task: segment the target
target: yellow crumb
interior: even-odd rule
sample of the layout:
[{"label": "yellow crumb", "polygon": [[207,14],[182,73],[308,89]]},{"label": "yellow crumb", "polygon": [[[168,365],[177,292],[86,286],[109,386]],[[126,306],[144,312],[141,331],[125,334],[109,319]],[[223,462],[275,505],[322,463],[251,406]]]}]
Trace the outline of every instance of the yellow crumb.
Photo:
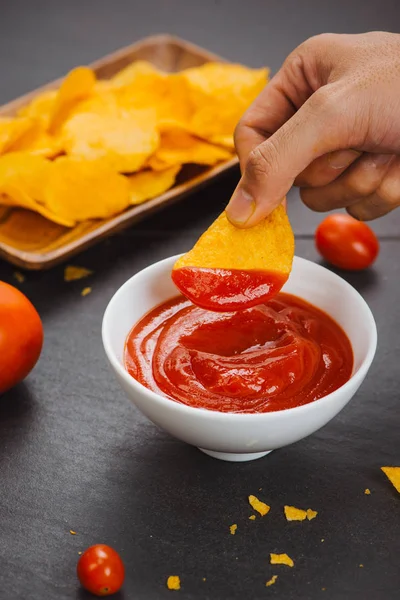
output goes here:
[{"label": "yellow crumb", "polygon": [[270,556],[270,563],[273,564],[281,564],[286,565],[290,567],[294,567],[294,562],[286,553],[282,554],[277,554],[271,553]]},{"label": "yellow crumb", "polygon": [[81,296],[85,297],[86,296],[91,293],[92,289],[91,287],[85,287],[81,292]]},{"label": "yellow crumb", "polygon": [[359,564],[359,567],[362,568],[365,566],[363,564]]},{"label": "yellow crumb", "polygon": [[320,589],[323,591],[324,591],[327,589],[324,587]]},{"label": "yellow crumb", "polygon": [[367,488],[367,490],[366,488],[364,493],[367,495],[370,495],[371,493],[370,489]]},{"label": "yellow crumb", "polygon": [[233,535],[235,535],[237,528],[237,524],[232,524],[230,527],[230,533]]},{"label": "yellow crumb", "polygon": [[76,532],[72,530],[70,530],[70,534],[72,535],[76,535]]},{"label": "yellow crumb", "polygon": [[180,588],[180,577],[178,576],[172,576],[172,575],[168,577],[167,581],[167,585],[168,589],[173,590],[179,590]]},{"label": "yellow crumb", "polygon": [[305,510],[296,508],[296,507],[284,505],[284,511],[287,521],[303,521],[306,519],[310,520],[314,519],[317,515],[317,511],[310,509]]},{"label": "yellow crumb", "polygon": [[203,576],[202,581],[205,582],[206,580],[205,576],[204,578]]},{"label": "yellow crumb", "polygon": [[92,274],[94,272],[84,267],[74,266],[68,265],[70,266],[65,267],[64,272],[64,281],[68,282],[81,279],[86,277]]},{"label": "yellow crumb", "polygon": [[256,497],[254,495],[250,495],[248,498],[249,502],[253,509],[257,511],[261,516],[265,516],[269,511],[270,510],[270,506],[261,501]]},{"label": "yellow crumb", "polygon": [[255,520],[256,519],[256,515],[251,515],[250,517],[249,515],[249,520]]},{"label": "yellow crumb", "polygon": [[25,281],[25,277],[21,272],[15,271],[13,275],[14,275],[14,277],[19,283],[23,283]]},{"label": "yellow crumb", "polygon": [[277,575],[273,575],[271,578],[271,579],[266,582],[266,586],[268,587],[274,584],[276,581],[278,577]]},{"label": "yellow crumb", "polygon": [[324,538],[323,539],[322,537],[321,542],[324,542]]},{"label": "yellow crumb", "polygon": [[314,519],[317,516],[318,512],[311,509],[307,509],[307,519],[310,520]]},{"label": "yellow crumb", "polygon": [[82,555],[82,551],[80,551],[79,550],[78,555]]}]

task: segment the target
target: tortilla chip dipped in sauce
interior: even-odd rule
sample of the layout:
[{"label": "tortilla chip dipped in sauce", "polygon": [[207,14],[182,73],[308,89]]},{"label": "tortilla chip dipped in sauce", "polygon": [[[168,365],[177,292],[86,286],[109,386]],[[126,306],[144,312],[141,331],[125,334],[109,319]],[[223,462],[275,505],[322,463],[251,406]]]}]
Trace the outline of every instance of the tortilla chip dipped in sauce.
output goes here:
[{"label": "tortilla chip dipped in sauce", "polygon": [[224,211],[200,238],[191,251],[177,260],[172,272],[172,279],[180,291],[195,304],[205,309],[222,312],[247,309],[263,303],[277,294],[287,280],[291,270],[294,253],[294,236],[284,207],[280,205],[265,220],[253,227],[241,230],[230,223]]}]

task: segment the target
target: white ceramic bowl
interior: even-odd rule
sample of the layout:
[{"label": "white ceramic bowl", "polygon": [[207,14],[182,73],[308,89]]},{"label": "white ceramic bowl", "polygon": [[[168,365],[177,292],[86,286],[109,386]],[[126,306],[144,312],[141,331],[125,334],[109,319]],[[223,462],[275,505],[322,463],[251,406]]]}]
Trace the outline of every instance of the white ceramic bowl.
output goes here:
[{"label": "white ceramic bowl", "polygon": [[307,300],[333,317],[346,332],[352,345],[354,356],[353,374],[349,381],[332,393],[314,402],[293,409],[257,414],[245,414],[223,413],[190,407],[158,395],[141,385],[124,370],[123,361],[125,340],[133,325],[150,310],[178,293],[170,277],[172,266],[178,257],[172,257],[150,266],[132,277],[115,293],[104,314],[102,334],[105,351],[115,375],[130,399],[151,421],[177,438],[197,447],[215,458],[232,461],[248,461],[263,456],[272,450],[291,444],[313,433],[331,420],[351,399],[363,381],[373,360],[377,343],[376,325],[371,311],[359,293],[340,277],[323,267],[295,256],[292,274],[282,290]]}]

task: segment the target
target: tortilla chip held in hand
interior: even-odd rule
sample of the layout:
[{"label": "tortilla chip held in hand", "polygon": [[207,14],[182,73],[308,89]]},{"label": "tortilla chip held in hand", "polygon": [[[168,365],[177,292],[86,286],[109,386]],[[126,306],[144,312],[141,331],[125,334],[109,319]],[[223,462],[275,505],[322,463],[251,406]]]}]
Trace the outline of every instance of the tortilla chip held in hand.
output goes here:
[{"label": "tortilla chip held in hand", "polygon": [[195,304],[205,309],[222,312],[246,309],[265,302],[277,294],[287,280],[291,270],[294,253],[294,237],[285,209],[282,205],[277,208],[264,220],[252,228],[240,229],[230,223],[224,211],[200,238],[191,251],[177,260],[172,271],[172,279],[181,292]]}]

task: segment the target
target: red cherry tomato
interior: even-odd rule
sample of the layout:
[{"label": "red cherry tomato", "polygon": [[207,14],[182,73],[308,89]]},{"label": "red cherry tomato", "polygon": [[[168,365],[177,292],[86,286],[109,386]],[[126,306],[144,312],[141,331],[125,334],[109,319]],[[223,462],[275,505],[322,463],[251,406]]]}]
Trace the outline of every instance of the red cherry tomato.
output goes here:
[{"label": "red cherry tomato", "polygon": [[102,544],[97,544],[87,549],[81,556],[78,562],[77,569],[78,578],[82,586],[88,591],[97,596],[107,596],[115,593],[119,591],[123,584],[125,573],[124,566],[122,560],[117,552],[109,546]]},{"label": "red cherry tomato", "polygon": [[6,283],[0,281],[0,394],[4,392],[26,377],[36,364],[41,352],[43,341],[43,330],[40,318],[36,310],[29,300],[17,289]]},{"label": "red cherry tomato", "polygon": [[347,270],[361,270],[371,265],[375,260],[379,251],[379,243],[375,234],[367,224],[357,220],[346,214],[339,213],[328,216],[324,219],[317,228],[315,234],[315,241],[317,249],[324,259],[336,267]]}]

